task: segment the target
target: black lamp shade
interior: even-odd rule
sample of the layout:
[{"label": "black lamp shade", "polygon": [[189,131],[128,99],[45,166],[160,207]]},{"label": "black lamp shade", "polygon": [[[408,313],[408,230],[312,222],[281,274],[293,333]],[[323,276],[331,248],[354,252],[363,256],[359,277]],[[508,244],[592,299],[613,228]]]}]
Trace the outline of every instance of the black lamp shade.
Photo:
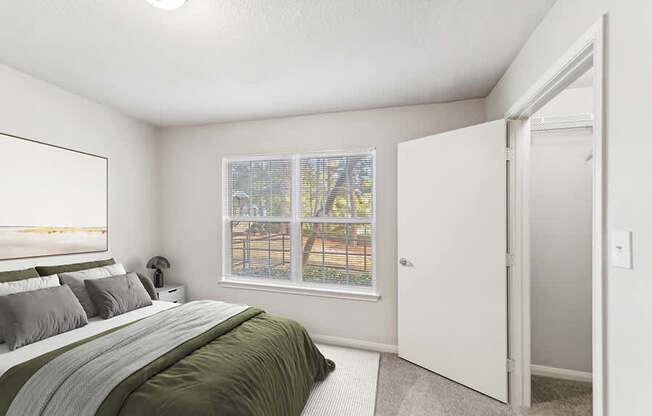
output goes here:
[{"label": "black lamp shade", "polygon": [[170,268],[170,262],[165,258],[161,256],[155,256],[149,260],[146,267],[149,269],[166,269]]}]

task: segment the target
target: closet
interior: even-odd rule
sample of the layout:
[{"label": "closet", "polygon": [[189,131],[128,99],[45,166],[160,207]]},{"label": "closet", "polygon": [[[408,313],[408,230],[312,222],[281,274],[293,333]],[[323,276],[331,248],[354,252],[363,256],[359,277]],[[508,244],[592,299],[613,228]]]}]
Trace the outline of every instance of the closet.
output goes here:
[{"label": "closet", "polygon": [[570,400],[585,400],[590,404],[592,361],[592,190],[593,175],[592,88],[583,86],[581,80],[562,92],[530,119],[531,132],[530,155],[530,202],[531,343],[532,405],[544,402]]}]

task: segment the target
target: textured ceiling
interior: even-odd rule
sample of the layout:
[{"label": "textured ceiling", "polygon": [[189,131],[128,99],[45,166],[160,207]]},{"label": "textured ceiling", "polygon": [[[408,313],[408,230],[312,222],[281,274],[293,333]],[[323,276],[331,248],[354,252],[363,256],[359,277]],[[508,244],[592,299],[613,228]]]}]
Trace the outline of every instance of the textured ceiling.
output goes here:
[{"label": "textured ceiling", "polygon": [[190,0],[180,9],[173,11],[158,10],[142,0],[0,0],[0,62],[140,119],[162,126],[250,119],[456,100],[486,96],[555,0]]}]

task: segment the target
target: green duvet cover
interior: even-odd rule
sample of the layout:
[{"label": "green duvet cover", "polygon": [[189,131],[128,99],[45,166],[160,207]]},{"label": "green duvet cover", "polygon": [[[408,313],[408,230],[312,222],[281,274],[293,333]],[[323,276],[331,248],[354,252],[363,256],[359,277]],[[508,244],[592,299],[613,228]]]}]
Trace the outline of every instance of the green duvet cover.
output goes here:
[{"label": "green duvet cover", "polygon": [[[219,324],[201,335],[188,341],[137,371],[120,383],[103,402],[96,414],[104,416],[126,415],[147,415],[292,416],[300,415],[315,381],[322,381],[335,367],[333,362],[323,357],[303,327],[294,321],[269,315],[258,309],[250,308]],[[46,354],[12,368],[0,378],[0,415],[4,415],[22,386],[46,363],[63,353],[93,339],[122,328],[117,328],[99,335]]]}]

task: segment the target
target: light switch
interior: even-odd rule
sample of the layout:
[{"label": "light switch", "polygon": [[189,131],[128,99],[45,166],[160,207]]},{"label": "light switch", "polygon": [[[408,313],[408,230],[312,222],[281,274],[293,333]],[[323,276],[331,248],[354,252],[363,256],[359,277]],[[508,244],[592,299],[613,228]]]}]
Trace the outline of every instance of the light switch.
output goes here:
[{"label": "light switch", "polygon": [[617,230],[612,232],[611,245],[611,263],[613,267],[617,267],[631,269],[632,267],[632,235],[631,231]]}]

